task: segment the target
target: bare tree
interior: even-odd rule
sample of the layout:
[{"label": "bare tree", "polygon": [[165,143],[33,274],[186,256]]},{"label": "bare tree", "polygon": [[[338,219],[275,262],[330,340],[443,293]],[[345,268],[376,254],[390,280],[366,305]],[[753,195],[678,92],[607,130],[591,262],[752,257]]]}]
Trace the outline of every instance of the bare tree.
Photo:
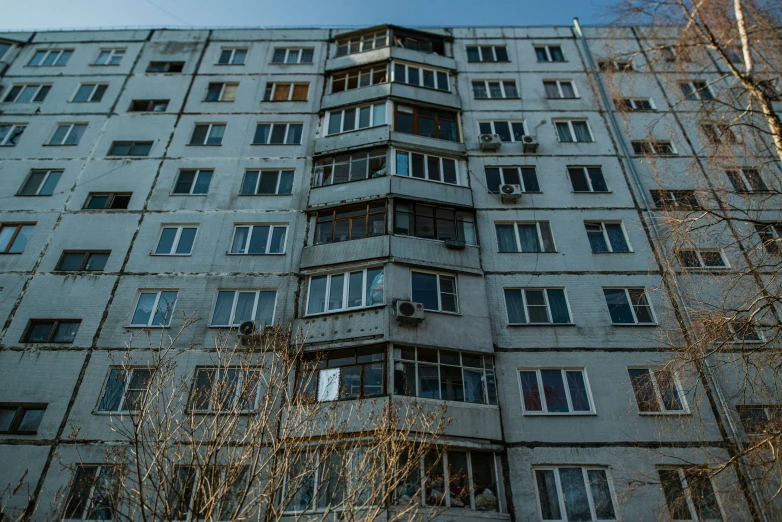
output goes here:
[{"label": "bare tree", "polygon": [[[393,399],[383,393],[385,354],[380,350],[369,350],[352,370],[374,373],[375,379],[355,380],[344,371],[321,371],[327,364],[318,353],[305,353],[304,335],[279,325],[238,337],[232,330],[215,337],[215,346],[208,351],[209,365],[193,369],[187,357],[196,347],[176,348],[176,336],[166,339],[157,350],[147,351],[128,346],[123,358],[111,367],[98,410],[117,412],[108,418],[115,440],[106,441],[100,466],[82,458],[63,464],[73,475],[70,484],[59,493],[53,517],[142,521],[171,520],[324,520],[425,519],[436,514],[448,490],[440,477],[423,470],[425,463],[438,461],[444,448],[440,439],[448,423],[445,408],[406,398]],[[77,428],[73,431],[73,449],[82,454]],[[185,318],[184,330],[193,322]]]},{"label": "bare tree", "polygon": [[[700,393],[717,415],[715,423],[726,442],[727,453],[711,452],[709,466],[698,471],[716,483],[728,471],[738,477],[728,486],[739,489],[753,519],[778,519],[781,515],[782,462],[778,453],[782,447],[782,359],[779,348],[782,332],[780,320],[782,260],[782,126],[777,106],[782,90],[782,3],[762,0],[626,0],[615,5],[621,27],[617,27],[617,43],[607,51],[613,59],[636,65],[663,96],[655,108],[627,97],[638,86],[628,68],[603,66],[607,85],[637,159],[636,166],[659,190],[652,192],[648,212],[643,214],[647,228],[653,231],[656,260],[663,273],[663,290],[670,298],[675,323],[666,340],[676,356],[669,367],[682,373],[695,368],[708,388]],[[672,517],[677,509],[676,498],[689,498],[693,506],[710,494],[696,477],[679,497],[659,472]],[[723,511],[739,512],[738,506],[723,506]]]}]

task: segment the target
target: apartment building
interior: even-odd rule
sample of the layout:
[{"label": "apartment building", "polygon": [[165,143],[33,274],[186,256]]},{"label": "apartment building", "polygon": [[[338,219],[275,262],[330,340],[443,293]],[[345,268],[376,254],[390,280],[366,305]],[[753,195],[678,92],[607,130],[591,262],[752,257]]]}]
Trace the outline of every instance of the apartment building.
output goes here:
[{"label": "apartment building", "polygon": [[[216,333],[247,321],[291,323],[308,331],[307,350],[378,350],[382,373],[363,373],[362,393],[448,402],[447,459],[467,463],[470,484],[482,483],[495,499],[480,506],[475,493],[457,516],[467,520],[582,520],[749,519],[748,492],[732,469],[698,484],[703,497],[693,498],[692,464],[726,456],[733,436],[722,428],[724,411],[700,397],[713,392],[697,372],[675,374],[664,369],[671,350],[659,332],[676,324],[655,256],[650,214],[673,200],[693,204],[692,189],[674,168],[690,155],[692,109],[669,105],[681,93],[668,93],[647,62],[636,28],[619,33],[602,28],[530,27],[426,29],[381,26],[359,30],[265,29],[62,31],[0,34],[0,373],[0,488],[24,478],[23,488],[4,509],[14,517],[33,499],[39,520],[50,514],[47,502],[74,479],[62,462],[98,462],[104,445],[117,438],[107,424],[111,410],[102,403],[108,376],[131,338],[140,363],[157,341],[142,334],[147,329],[179,329],[183,312],[202,318],[177,339],[182,346],[210,347]],[[643,126],[663,114],[682,120],[681,140],[649,141]],[[658,147],[669,157],[668,185],[661,186],[641,156]],[[634,84],[615,105],[606,88],[608,69],[613,76],[634,75]],[[186,357],[194,369],[210,363],[207,351],[195,349]],[[620,130],[615,113],[630,107],[628,131]],[[630,62],[610,62],[617,49],[635,55]],[[66,515],[70,520],[91,518],[87,510]],[[693,81],[720,73],[706,68]]]}]

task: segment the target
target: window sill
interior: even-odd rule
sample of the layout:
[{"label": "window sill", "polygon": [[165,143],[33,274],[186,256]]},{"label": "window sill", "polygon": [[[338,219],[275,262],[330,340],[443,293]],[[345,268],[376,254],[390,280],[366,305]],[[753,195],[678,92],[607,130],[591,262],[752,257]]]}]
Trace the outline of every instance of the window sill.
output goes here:
[{"label": "window sill", "polygon": [[483,100],[488,101],[509,100],[520,100],[520,98],[518,97],[500,97],[492,98],[486,97],[488,98],[473,97],[477,101],[481,101]]},{"label": "window sill", "polygon": [[611,254],[611,255],[616,254],[634,254],[634,251],[618,252],[594,252],[593,250],[592,254],[594,255],[598,255]]},{"label": "window sill", "polygon": [[45,143],[41,146],[48,147],[74,147],[79,145],[78,143],[74,144],[59,144]]},{"label": "window sill", "polygon": [[119,64],[102,64],[92,63],[88,65],[91,67],[118,67],[121,65]]},{"label": "window sill", "polygon": [[173,196],[206,196],[209,194],[199,194],[181,193],[171,193],[168,195]]},{"label": "window sill", "polygon": [[588,412],[523,412],[521,416],[528,417],[577,417],[592,416],[596,417],[598,414],[593,411]]},{"label": "window sill", "polygon": [[499,251],[496,253],[501,254],[556,254],[560,253],[558,251],[546,252],[520,252],[522,251],[516,252],[505,252]]},{"label": "window sill", "polygon": [[683,410],[681,411],[675,411],[653,412],[638,412],[639,416],[653,417],[676,416],[680,416],[691,415],[691,411]]},{"label": "window sill", "polygon": [[300,143],[251,143],[251,145],[256,146],[299,146],[302,144]]},{"label": "window sill", "polygon": [[298,99],[294,99],[290,100],[262,100],[262,103],[278,103],[297,102],[306,102],[310,100],[306,99],[302,100]]},{"label": "window sill", "polygon": [[[395,237],[415,239],[423,241],[426,241],[434,243],[438,243],[444,246],[447,240],[443,240],[430,238],[423,238],[411,235],[399,234],[389,234]],[[476,244],[472,244],[464,243],[464,248],[471,247],[476,248],[479,246]],[[370,236],[373,237],[379,237],[377,236]]]},{"label": "window sill", "polygon": [[293,194],[291,193],[285,193],[277,194],[279,193],[261,194],[256,193],[252,194],[238,194],[239,197],[248,197],[269,196],[290,196]]},{"label": "window sill", "polygon": [[380,304],[374,304],[369,306],[338,310],[333,310],[311,314],[305,314],[303,319],[325,317],[331,315],[340,314],[361,312],[369,310],[377,310],[386,307],[385,303]]},{"label": "window sill", "polygon": [[461,312],[456,312],[437,310],[423,309],[427,313],[434,313],[447,315],[454,316],[462,316]]},{"label": "window sill", "polygon": [[124,328],[129,329],[165,329],[170,328],[170,325],[164,325],[166,326],[158,325],[151,325],[153,326],[145,325],[125,325]]},{"label": "window sill", "polygon": [[548,97],[545,99],[550,100],[577,100],[582,98],[580,97],[570,97],[564,98],[566,97],[560,97],[554,98]]},{"label": "window sill", "polygon": [[500,60],[488,61],[478,60],[474,61],[468,60],[467,63],[511,63],[511,61],[509,60]]},{"label": "window sill", "polygon": [[537,63],[541,64],[542,63],[548,64],[561,63],[569,63],[569,61],[567,60],[537,60]]},{"label": "window sill", "polygon": [[285,256],[286,254],[285,252],[273,253],[234,253],[226,251],[226,255],[233,256]]},{"label": "window sill", "polygon": [[224,63],[215,63],[214,66],[237,66],[235,67],[241,66],[245,66],[246,64]]},{"label": "window sill", "polygon": [[203,100],[203,103],[232,103],[236,100]]},{"label": "window sill", "polygon": [[191,257],[193,253],[185,254],[158,254],[151,252],[150,253],[151,256],[160,257]]},{"label": "window sill", "polygon": [[[536,192],[530,191],[523,191],[522,194],[541,194],[544,192],[540,191],[534,191]],[[495,192],[489,191],[486,193],[491,194],[496,196],[499,195],[503,195],[499,192]]]},{"label": "window sill", "polygon": [[572,326],[576,326],[576,324],[571,322],[572,323],[507,323],[506,326],[509,327],[556,327],[565,326],[563,327]]},{"label": "window sill", "polygon": [[607,191],[578,191],[572,190],[571,193],[576,194],[610,194],[614,191],[609,190]]},{"label": "window sill", "polygon": [[612,323],[611,322],[612,326],[619,327],[655,327],[659,326],[658,323]]},{"label": "window sill", "polygon": [[187,146],[204,147],[215,147],[223,145],[221,144],[204,144],[192,143],[188,143]]}]

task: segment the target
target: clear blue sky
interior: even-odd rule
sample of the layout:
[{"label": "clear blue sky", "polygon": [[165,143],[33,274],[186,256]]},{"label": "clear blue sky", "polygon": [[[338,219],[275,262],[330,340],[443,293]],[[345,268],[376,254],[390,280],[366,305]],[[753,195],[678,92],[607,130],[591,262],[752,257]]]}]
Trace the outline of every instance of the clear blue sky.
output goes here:
[{"label": "clear blue sky", "polygon": [[384,23],[413,26],[572,25],[572,17],[579,17],[582,24],[605,24],[611,22],[611,15],[605,11],[611,0],[376,0],[1,0],[0,30],[132,26],[320,26],[367,26]]}]

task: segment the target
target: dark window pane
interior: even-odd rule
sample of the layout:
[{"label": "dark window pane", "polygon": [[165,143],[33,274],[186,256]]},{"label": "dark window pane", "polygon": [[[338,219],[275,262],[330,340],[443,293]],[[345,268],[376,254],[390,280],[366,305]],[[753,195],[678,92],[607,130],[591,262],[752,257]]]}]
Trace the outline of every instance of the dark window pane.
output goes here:
[{"label": "dark window pane", "polygon": [[414,272],[412,274],[412,298],[414,302],[422,303],[425,309],[439,311],[439,301],[437,291],[437,276],[434,274],[429,274]]},{"label": "dark window pane", "polygon": [[541,370],[540,372],[547,409],[548,412],[568,412],[569,410],[561,370]]},{"label": "dark window pane", "polygon": [[624,289],[604,289],[604,293],[611,317],[613,323],[622,324],[631,324],[635,323],[632,312]]}]

